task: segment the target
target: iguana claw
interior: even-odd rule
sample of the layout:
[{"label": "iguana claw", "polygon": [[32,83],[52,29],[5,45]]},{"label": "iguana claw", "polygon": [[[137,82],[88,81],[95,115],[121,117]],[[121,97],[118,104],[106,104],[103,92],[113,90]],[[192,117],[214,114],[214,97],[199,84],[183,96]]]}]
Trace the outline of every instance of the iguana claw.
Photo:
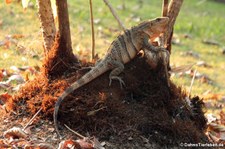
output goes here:
[{"label": "iguana claw", "polygon": [[118,80],[120,84],[120,86],[122,89],[124,85],[125,87],[125,83],[124,82],[120,77],[116,76],[111,76],[113,77],[110,77],[109,85],[110,87],[113,79],[116,80]]}]

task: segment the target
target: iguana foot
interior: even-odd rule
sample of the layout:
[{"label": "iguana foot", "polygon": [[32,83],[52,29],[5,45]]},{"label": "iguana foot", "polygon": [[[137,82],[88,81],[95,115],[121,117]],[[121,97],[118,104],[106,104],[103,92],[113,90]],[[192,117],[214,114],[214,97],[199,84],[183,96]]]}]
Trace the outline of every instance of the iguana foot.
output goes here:
[{"label": "iguana foot", "polygon": [[120,84],[121,90],[123,87],[124,85],[125,87],[125,83],[124,82],[120,77],[116,76],[111,76],[110,79],[109,86],[111,86],[112,80],[118,80]]},{"label": "iguana foot", "polygon": [[124,69],[124,67],[123,63],[122,63],[119,61],[112,61],[108,64],[112,67],[113,67],[113,68],[109,76],[110,82],[109,81],[109,86],[111,86],[112,80],[118,80],[120,84],[121,89],[124,84],[125,87],[125,84],[123,80],[118,76]]}]

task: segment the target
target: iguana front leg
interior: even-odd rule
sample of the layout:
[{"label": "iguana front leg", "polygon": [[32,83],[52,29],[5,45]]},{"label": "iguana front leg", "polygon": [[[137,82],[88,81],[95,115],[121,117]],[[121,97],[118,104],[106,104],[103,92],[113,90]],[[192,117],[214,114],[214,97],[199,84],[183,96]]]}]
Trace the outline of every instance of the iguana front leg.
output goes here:
[{"label": "iguana front leg", "polygon": [[148,64],[150,65],[150,67],[154,69],[157,65],[160,58],[163,62],[165,77],[167,81],[168,86],[170,85],[169,80],[169,74],[168,70],[169,62],[170,53],[165,48],[161,47],[156,47],[152,45],[149,43],[149,39],[146,37],[145,36],[143,43],[143,48],[144,54]]},{"label": "iguana front leg", "polygon": [[121,77],[117,76],[124,70],[124,64],[121,62],[114,60],[115,61],[108,62],[108,65],[113,68],[109,75],[109,81],[110,79],[109,84],[109,86],[111,86],[112,80],[118,80],[120,84],[121,89],[123,85],[124,87],[125,85],[125,84],[123,80],[122,81]]},{"label": "iguana front leg", "polygon": [[144,37],[143,44],[143,48],[146,50],[157,52],[158,49],[161,49],[161,47],[157,47],[153,46],[150,42],[149,44],[149,37],[147,35]]}]

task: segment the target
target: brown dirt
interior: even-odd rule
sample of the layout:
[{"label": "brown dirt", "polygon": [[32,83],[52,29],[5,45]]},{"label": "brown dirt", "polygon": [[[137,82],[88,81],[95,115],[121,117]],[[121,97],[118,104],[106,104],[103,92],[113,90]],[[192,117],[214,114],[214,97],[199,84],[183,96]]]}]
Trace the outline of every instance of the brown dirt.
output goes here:
[{"label": "brown dirt", "polygon": [[[63,101],[60,108],[59,119],[61,125],[66,124],[73,129],[84,135],[96,136],[101,141],[106,141],[106,148],[155,148],[178,147],[180,143],[206,143],[208,140],[204,133],[206,126],[206,120],[202,111],[203,102],[197,97],[192,98],[192,106],[190,107],[185,101],[185,92],[179,87],[170,82],[170,87],[168,87],[166,81],[163,76],[163,72],[160,65],[155,70],[151,70],[142,57],[139,56],[131,62],[125,65],[125,69],[121,76],[127,85],[122,89],[117,81],[113,81],[112,86],[108,88],[109,78],[108,80],[109,71],[93,81],[77,90]],[[69,83],[74,81],[88,71],[88,68],[72,72],[65,75],[51,82],[41,75],[34,80],[26,84],[16,96],[15,94],[13,104],[7,104],[13,106],[22,117],[33,114],[42,107],[43,111],[42,115],[42,119],[47,119],[52,120],[52,115],[55,101],[67,87]],[[60,132],[69,138],[71,135],[66,128],[61,126]],[[87,66],[91,64],[85,64],[82,66]],[[49,125],[52,127],[52,123]]]},{"label": "brown dirt", "polygon": [[[51,50],[46,54],[45,59],[43,63],[42,71],[45,76],[46,77],[51,80],[56,80],[54,79],[61,76],[66,72],[72,68],[78,69],[80,66],[78,60],[78,58],[73,54],[71,49],[67,49],[67,44],[62,37],[59,36],[59,32],[58,34],[57,32],[54,44]],[[65,50],[66,49],[68,50]]]}]

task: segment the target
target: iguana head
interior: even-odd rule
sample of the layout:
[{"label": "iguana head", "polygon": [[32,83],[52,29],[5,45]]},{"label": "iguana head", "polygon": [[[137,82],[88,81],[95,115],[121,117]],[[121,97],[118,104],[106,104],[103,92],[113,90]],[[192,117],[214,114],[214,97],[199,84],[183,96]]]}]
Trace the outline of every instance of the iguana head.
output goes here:
[{"label": "iguana head", "polygon": [[169,22],[169,18],[167,17],[159,17],[152,20],[146,21],[145,21],[140,24],[140,29],[144,31],[147,35],[148,34],[151,39],[158,37],[161,33],[164,33],[167,28],[167,26]]}]

